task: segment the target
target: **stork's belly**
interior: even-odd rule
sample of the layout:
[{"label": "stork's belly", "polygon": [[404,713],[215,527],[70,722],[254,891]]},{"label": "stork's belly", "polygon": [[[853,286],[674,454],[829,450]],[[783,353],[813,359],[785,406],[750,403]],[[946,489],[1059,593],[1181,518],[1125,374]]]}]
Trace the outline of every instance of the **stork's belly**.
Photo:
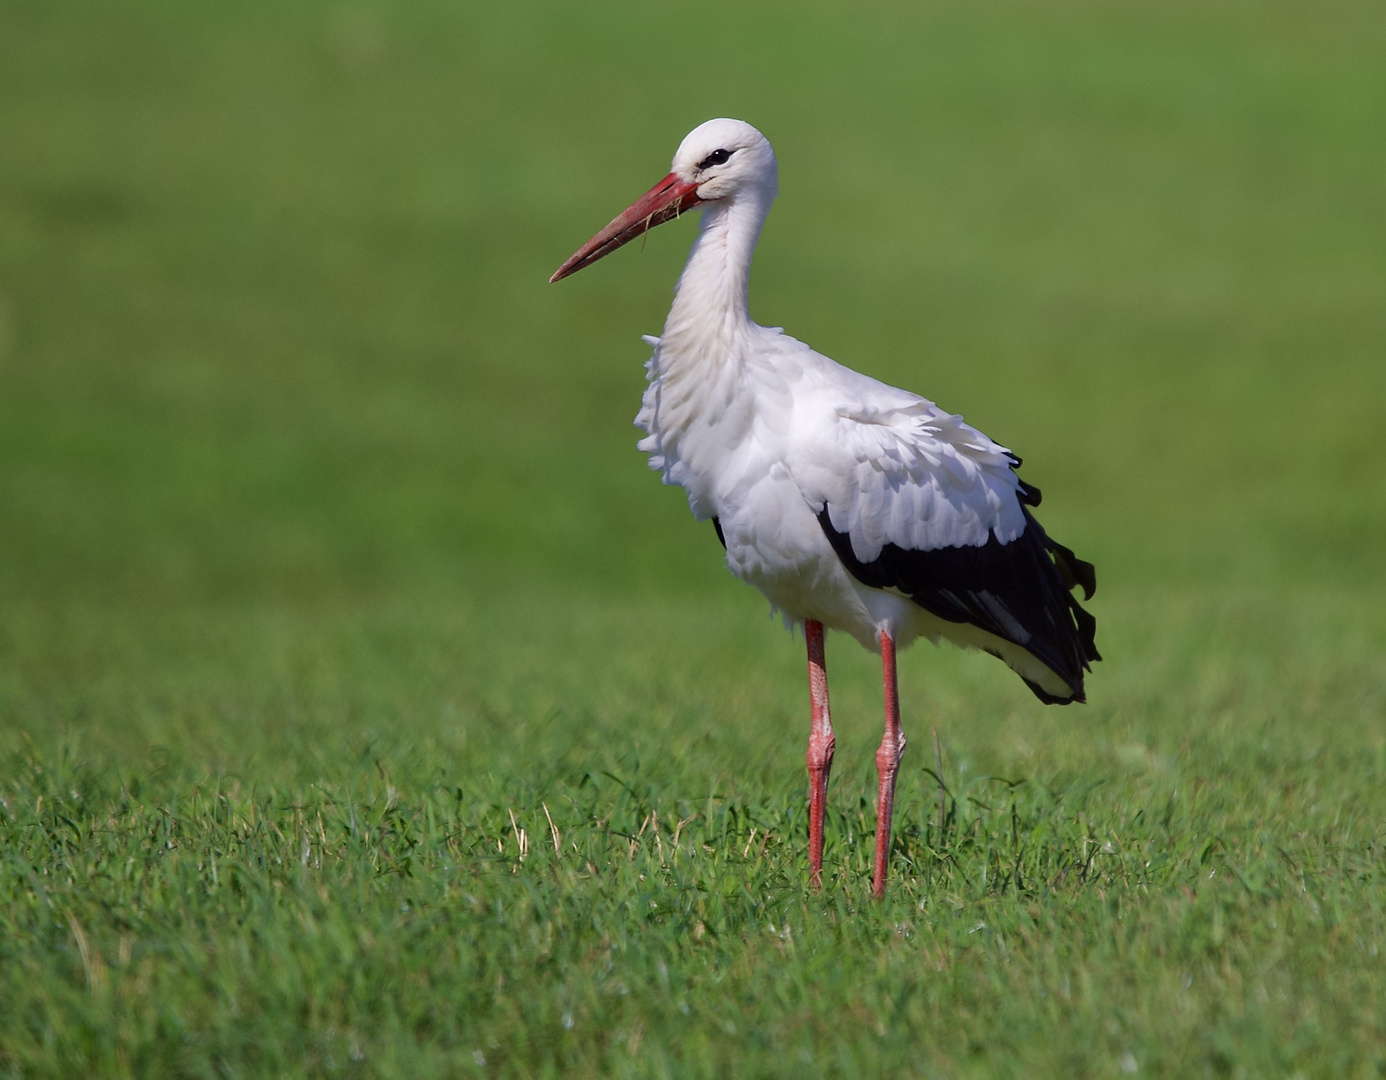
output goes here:
[{"label": "stork's belly", "polygon": [[786,477],[764,480],[739,499],[722,499],[719,520],[726,543],[728,565],[734,575],[759,589],[774,607],[793,620],[812,619],[852,635],[868,648],[875,648],[877,631],[885,625],[898,637],[902,630],[912,638],[915,606],[905,598],[860,585],[843,566],[797,486]]},{"label": "stork's belly", "polygon": [[964,649],[980,649],[996,655],[1025,678],[1060,698],[1072,693],[1062,679],[1022,647],[970,624],[944,621],[899,593],[865,586],[845,568],[830,545],[816,517],[795,486],[764,483],[752,490],[757,498],[725,503],[719,520],[726,543],[728,566],[737,577],[757,587],[776,608],[792,620],[814,619],[829,628],[844,631],[873,652],[879,648],[878,631],[886,628],[901,649],[920,636],[935,642],[946,640]]}]

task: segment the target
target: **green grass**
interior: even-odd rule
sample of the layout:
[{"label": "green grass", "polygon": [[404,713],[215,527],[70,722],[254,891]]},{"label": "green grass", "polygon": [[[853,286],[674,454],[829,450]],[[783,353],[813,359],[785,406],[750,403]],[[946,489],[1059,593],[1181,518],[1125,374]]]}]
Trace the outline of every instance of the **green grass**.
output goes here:
[{"label": "green grass", "polygon": [[[1372,3],[883,5],[534,6],[10,2],[0,7],[0,1076],[1375,1076],[1385,1070],[1386,472],[1386,201],[1386,20]],[[645,332],[657,331],[693,226],[672,225],[560,287],[543,283],[565,256],[660,174],[684,131],[717,114],[746,117],[776,141],[784,187],[758,257],[752,310],[843,361],[936,398],[1024,454],[1052,532],[1099,566],[1100,664],[1085,708],[1045,709],[992,659],[920,646],[901,657],[906,754],[890,896],[868,902],[879,692],[873,660],[847,640],[828,642],[838,750],[823,893],[806,890],[803,649],[724,571],[716,542],[632,450]],[[932,773],[937,730],[946,792]]]}]

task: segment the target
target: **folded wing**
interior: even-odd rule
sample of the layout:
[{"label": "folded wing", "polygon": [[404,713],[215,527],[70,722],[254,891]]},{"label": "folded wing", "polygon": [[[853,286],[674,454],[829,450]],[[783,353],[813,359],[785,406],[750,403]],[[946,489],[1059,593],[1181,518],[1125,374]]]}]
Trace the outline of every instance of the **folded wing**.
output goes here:
[{"label": "folded wing", "polygon": [[[1048,537],[1029,509],[1039,504],[1040,492],[1017,477],[1018,457],[960,419],[917,397],[838,367],[821,390],[817,419],[806,417],[806,428],[829,421],[836,438],[804,440],[795,475],[824,532],[847,569],[866,586],[900,592],[946,623],[968,624],[1027,652],[1058,678],[1044,685],[1020,672],[1034,693],[1049,704],[1083,699],[1083,673],[1100,657],[1095,646],[1095,621],[1071,593],[1080,584],[1087,599],[1095,589],[1094,568]],[[1008,648],[993,649],[1016,668]]]}]

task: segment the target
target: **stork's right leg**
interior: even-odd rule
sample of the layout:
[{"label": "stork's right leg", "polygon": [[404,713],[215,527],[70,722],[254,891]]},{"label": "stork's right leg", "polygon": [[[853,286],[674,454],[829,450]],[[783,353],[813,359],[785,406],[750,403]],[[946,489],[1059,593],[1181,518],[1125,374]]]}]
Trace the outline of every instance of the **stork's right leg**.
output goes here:
[{"label": "stork's right leg", "polygon": [[809,840],[811,883],[815,889],[821,886],[823,835],[827,790],[835,743],[830,717],[824,646],[824,627],[819,621],[805,620],[811,707],[811,726],[806,760],[810,781]]},{"label": "stork's right leg", "polygon": [[886,629],[881,629],[879,636],[881,650],[885,714],[885,727],[882,741],[876,755],[878,774],[877,830],[873,880],[873,897],[884,897],[891,841],[891,829],[896,777],[906,743],[900,720],[896,666],[896,653],[894,640]]}]

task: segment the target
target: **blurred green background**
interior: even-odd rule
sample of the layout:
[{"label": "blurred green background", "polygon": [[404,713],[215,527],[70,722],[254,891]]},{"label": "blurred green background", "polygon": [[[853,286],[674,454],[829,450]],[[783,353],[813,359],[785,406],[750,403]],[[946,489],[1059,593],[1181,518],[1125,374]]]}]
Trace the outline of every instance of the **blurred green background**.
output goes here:
[{"label": "blurred green background", "polygon": [[317,602],[418,591],[468,593],[495,581],[543,582],[608,594],[725,587],[716,554],[631,450],[646,332],[658,332],[693,226],[669,228],[582,278],[550,289],[546,274],[664,169],[682,134],[710,115],[744,116],[771,136],[782,162],[783,190],[756,260],[753,312],[846,363],[934,398],[1021,451],[1050,496],[1054,530],[1102,566],[1104,589],[1289,581],[1355,589],[1379,583],[1386,494],[1376,439],[1385,428],[1386,226],[1382,21],[1375,5],[880,5],[857,10],[745,4],[676,14],[636,5],[240,4],[217,11],[178,4],[8,3],[0,16],[0,278],[3,345],[0,587],[7,607],[67,603]]},{"label": "blurred green background", "polygon": [[[43,798],[130,799],[129,776],[145,776],[145,804],[164,807],[224,777],[290,805],[309,785],[384,786],[407,802],[435,783],[546,811],[591,768],[639,776],[674,799],[721,791],[798,806],[806,725],[801,649],[725,571],[715,539],[633,449],[647,333],[659,331],[694,225],[673,223],[568,282],[545,284],[564,257],[661,175],[685,131],[713,115],[748,119],[775,143],[782,185],[752,276],[752,313],[849,365],[937,400],[1024,456],[1050,531],[1098,566],[1099,665],[1086,710],[1043,710],[990,659],[918,647],[901,660],[914,765],[937,725],[952,769],[1112,782],[1107,811],[1163,803],[1172,790],[1222,791],[1226,851],[1264,825],[1267,851],[1352,803],[1379,821],[1386,677],[1386,198],[1386,14],[1374,0],[805,4],[525,4],[0,0],[0,722],[12,855],[28,843],[15,806],[44,819]],[[1296,1058],[1239,1058],[1267,1032],[1299,1030],[1269,1005],[1202,1057],[1177,1058],[1199,1018],[1100,983],[1086,1007],[1046,1022],[1092,1048],[1093,1059],[1015,1057],[1017,1075],[1060,1062],[1071,1076],[1125,1062],[1107,1008],[1118,1000],[1169,1068],[1288,1067]],[[840,734],[835,805],[855,807],[866,787],[879,705],[872,658],[835,639],[829,653]],[[10,929],[9,985],[66,985],[78,946],[64,914],[37,901]],[[61,1072],[75,1039],[0,1045],[0,1063]],[[1316,1029],[1315,1054],[1374,1044],[1380,1012]],[[219,933],[217,906],[152,920],[137,940]],[[974,1003],[973,1046],[1040,1014]],[[98,1007],[59,997],[28,1002],[36,1033]],[[901,787],[906,829],[932,815],[932,783],[917,770]],[[1290,998],[1333,992],[1334,965],[1318,953]],[[947,1019],[905,1023],[906,1034],[952,1053]],[[103,1046],[151,1046],[169,1043],[116,1026]],[[79,873],[71,882],[73,911],[103,892]],[[1208,991],[1255,1013],[1251,984]],[[791,821],[782,858],[794,869],[804,840]],[[1381,928],[1379,880],[1360,926]],[[44,780],[75,760],[88,780]],[[99,951],[104,914],[80,916]],[[531,1048],[518,1071],[562,1060]],[[630,1050],[637,1074],[661,1071]],[[593,1075],[615,1067],[593,1048]]]}]

